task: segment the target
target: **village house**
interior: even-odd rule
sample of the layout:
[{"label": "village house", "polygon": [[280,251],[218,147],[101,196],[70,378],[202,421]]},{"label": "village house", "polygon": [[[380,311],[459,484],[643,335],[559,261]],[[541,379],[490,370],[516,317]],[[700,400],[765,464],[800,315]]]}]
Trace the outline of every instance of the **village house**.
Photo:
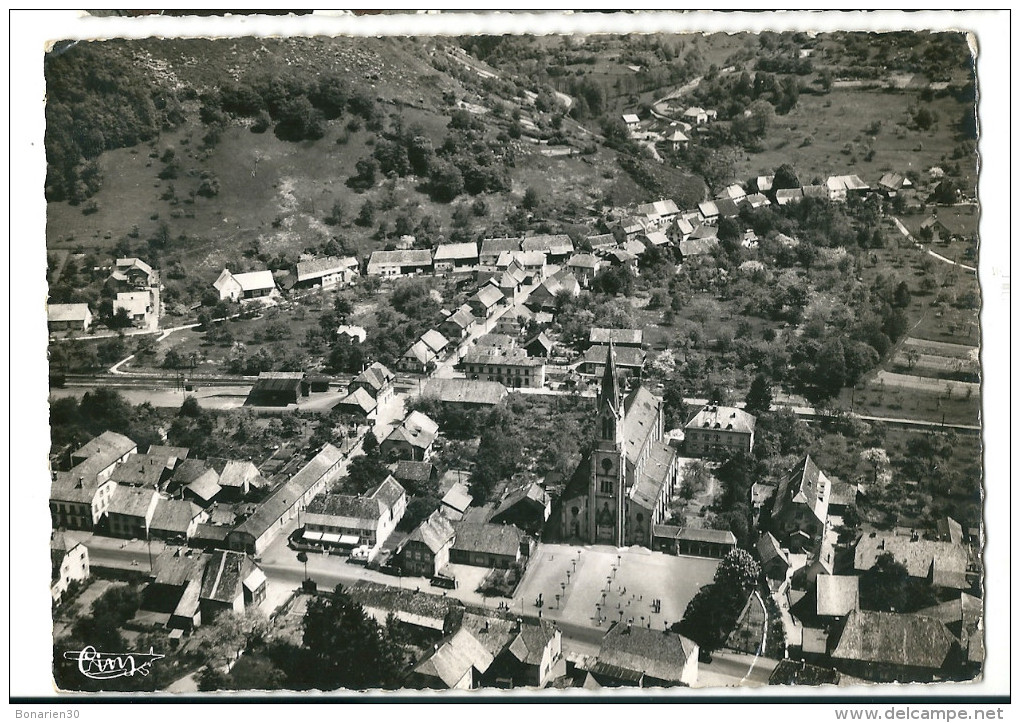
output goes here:
[{"label": "village house", "polygon": [[406,249],[408,250],[376,251],[372,253],[369,259],[366,270],[367,275],[381,276],[387,278],[427,273],[432,271],[432,251],[425,249]]},{"label": "village house", "polygon": [[242,553],[224,550],[215,550],[206,562],[202,574],[199,601],[199,609],[203,625],[214,621],[218,615],[224,612],[243,613],[247,607],[258,607],[266,599],[267,579],[264,572],[254,560]]},{"label": "village house", "polygon": [[951,214],[940,217],[936,208],[930,217],[921,222],[919,234],[922,240],[944,243],[954,241],[973,241],[976,237],[977,221],[975,217],[962,216]]},{"label": "village house", "polygon": [[184,499],[192,501],[203,507],[209,507],[218,496],[221,490],[219,483],[219,474],[211,464],[204,460],[188,459],[176,465],[168,489],[172,495],[182,490]]},{"label": "village house", "polygon": [[836,201],[845,201],[849,193],[864,193],[870,190],[870,187],[861,179],[856,175],[841,175],[827,177],[825,184],[828,194],[829,200]]},{"label": "village house", "polygon": [[187,544],[195,535],[198,524],[208,519],[208,513],[201,507],[190,501],[177,499],[167,499],[161,497],[158,501],[149,526],[149,536],[154,539],[159,539],[171,544]]},{"label": "village house", "polygon": [[115,537],[144,539],[148,537],[149,528],[158,502],[160,498],[156,490],[149,488],[134,488],[117,486],[109,505],[107,522],[110,535]]},{"label": "village house", "polygon": [[606,233],[589,236],[584,240],[593,253],[600,254],[604,254],[618,246],[618,241],[612,233]]},{"label": "village house", "polygon": [[347,344],[364,343],[367,338],[367,330],[360,326],[350,325],[342,325],[337,328],[336,336],[338,342]]},{"label": "village house", "polygon": [[969,555],[965,545],[948,541],[922,539],[916,533],[908,537],[872,532],[859,539],[854,552],[854,567],[857,572],[862,573],[872,568],[880,556],[887,553],[906,567],[908,575],[918,580],[926,581],[933,586],[949,590],[969,590],[971,586],[968,577]]},{"label": "village house", "polygon": [[169,478],[171,471],[167,465],[168,460],[158,455],[141,454],[134,454],[115,468],[111,475],[111,479],[121,486],[140,487],[159,490]]},{"label": "village house", "polygon": [[634,114],[623,114],[621,117],[624,124],[629,132],[634,132],[638,130],[640,122],[638,115]]},{"label": "village house", "polygon": [[225,268],[212,286],[219,292],[220,301],[231,301],[236,302],[269,297],[276,291],[276,285],[271,271],[267,270],[235,274]]},{"label": "village house", "polygon": [[606,349],[602,381],[597,398],[598,431],[593,450],[582,459],[561,496],[561,529],[566,538],[583,540],[593,544],[638,545],[652,547],[652,526],[664,523],[671,497],[679,482],[680,463],[674,449],[664,441],[662,402],[641,385],[624,396],[619,383],[616,349],[610,344]]},{"label": "village house", "polygon": [[492,655],[466,629],[462,628],[434,645],[414,667],[405,682],[407,686],[419,689],[448,690],[471,690],[481,685],[481,676],[492,663]]},{"label": "village house", "polygon": [[709,404],[704,407],[688,421],[684,428],[684,447],[686,452],[694,456],[731,456],[739,452],[750,454],[753,447],[756,417],[738,408]]},{"label": "village house", "polygon": [[438,331],[444,335],[447,339],[458,340],[465,338],[477,322],[471,311],[470,306],[465,305],[449,315],[438,327]]},{"label": "village house", "polygon": [[512,304],[516,303],[523,288],[525,275],[522,269],[514,265],[511,270],[502,271],[490,276],[484,280],[484,285],[492,286],[498,289],[508,304]]},{"label": "village house", "polygon": [[422,340],[418,339],[405,351],[397,361],[398,370],[414,374],[426,374],[435,369],[438,359],[436,353]]},{"label": "village house", "polygon": [[114,432],[105,432],[70,455],[74,466],[68,471],[53,472],[49,503],[53,528],[92,530],[104,520],[117,487],[111,476],[117,464],[126,460],[137,450],[136,444],[128,438]]},{"label": "village house", "polygon": [[147,451],[147,455],[163,461],[167,469],[173,471],[178,463],[185,461],[188,457],[190,453],[189,448],[163,445],[150,445]]},{"label": "village house", "polygon": [[672,220],[663,230],[667,238],[671,243],[676,244],[686,239],[693,233],[695,228],[691,221],[681,216]]},{"label": "village house", "polygon": [[[621,329],[598,327],[591,327],[589,334],[588,345],[605,346],[611,344],[618,350],[622,348],[630,348],[641,349],[643,344],[643,329]],[[603,349],[603,360],[605,357],[605,349]]]},{"label": "village house", "polygon": [[393,477],[405,490],[410,490],[413,495],[415,490],[434,488],[438,485],[439,471],[437,467],[431,463],[408,460],[400,460],[388,466]]},{"label": "village house", "polygon": [[507,490],[488,520],[495,524],[511,524],[533,535],[540,535],[546,522],[550,518],[552,506],[550,496],[537,481],[529,481]]},{"label": "village house", "polygon": [[918,611],[919,615],[940,620],[952,634],[959,640],[965,660],[964,666],[969,669],[967,678],[980,671],[985,659],[984,632],[983,627],[984,605],[982,600],[965,592],[961,592],[958,597],[953,597],[946,601]]},{"label": "village house", "polygon": [[93,321],[93,316],[87,303],[76,303],[74,304],[48,304],[47,308],[48,322],[48,328],[49,332],[69,331],[84,332],[89,330]]},{"label": "village house", "polygon": [[140,289],[158,285],[159,281],[158,273],[153,270],[150,265],[140,259],[133,257],[116,259],[108,281],[115,290]]},{"label": "village house", "polygon": [[666,143],[673,152],[677,152],[688,147],[689,139],[678,127],[667,134],[664,139],[664,143]]},{"label": "village house", "polygon": [[543,331],[525,342],[523,346],[528,356],[538,358],[548,359],[553,354],[554,344]]},{"label": "village house", "polygon": [[526,282],[540,281],[546,277],[546,254],[541,251],[504,251],[498,256],[495,266],[497,270],[506,270],[511,271],[515,268],[519,268],[523,273],[523,277]]},{"label": "village house", "polygon": [[362,496],[324,494],[312,499],[304,511],[304,528],[302,537],[305,541],[328,548],[338,547],[349,550],[359,546],[367,546],[371,557],[389,537],[404,514],[407,502],[406,491],[392,476],[387,476],[385,480]]},{"label": "village house", "polygon": [[776,190],[775,197],[777,205],[783,206],[800,201],[804,196],[803,190],[800,188],[786,188]]},{"label": "village house", "polygon": [[436,275],[452,273],[461,273],[473,271],[479,264],[479,251],[478,246],[474,241],[464,243],[456,243],[440,244],[435,250],[433,257],[433,268]]},{"label": "village house", "polygon": [[852,612],[860,609],[859,578],[853,575],[818,575],[815,581],[816,616],[831,624],[840,621]]},{"label": "village house", "polygon": [[334,405],[333,409],[344,415],[348,415],[356,417],[363,421],[376,419],[378,406],[376,401],[363,387],[357,387],[354,391],[349,393]]},{"label": "village house", "polygon": [[567,260],[574,251],[573,243],[567,234],[553,234],[551,235],[538,235],[525,238],[522,242],[522,250],[527,252],[536,251],[543,252],[549,264],[559,264]]},{"label": "village house", "polygon": [[378,362],[374,362],[352,380],[348,386],[348,391],[353,393],[356,388],[364,388],[380,405],[388,400],[394,394],[393,383],[396,376],[382,364]]},{"label": "village house", "polygon": [[855,610],[849,614],[831,654],[832,665],[842,673],[873,682],[929,682],[952,677],[959,652],[959,643],[940,620],[919,615]]},{"label": "village house", "polygon": [[469,307],[473,316],[479,319],[486,319],[494,313],[498,305],[504,302],[504,295],[497,287],[490,284],[485,284],[473,295],[466,301]]},{"label": "village house", "polygon": [[569,269],[563,269],[544,281],[532,292],[524,303],[528,308],[535,312],[544,311],[555,311],[557,304],[557,298],[560,294],[577,298],[582,290],[579,283]]},{"label": "village house", "polygon": [[479,252],[479,265],[483,267],[495,267],[497,261],[502,254],[506,252],[521,252],[522,238],[488,238],[482,240]]},{"label": "village house", "polygon": [[220,496],[224,501],[239,502],[247,496],[253,486],[258,487],[264,486],[265,483],[258,470],[252,462],[247,460],[227,460],[219,471],[219,477],[217,482],[221,489]]},{"label": "village house", "polygon": [[602,263],[600,259],[594,255],[585,253],[586,254],[575,254],[568,260],[566,266],[576,277],[583,288],[588,288],[597,276]]},{"label": "village house", "polygon": [[464,611],[460,623],[461,629],[469,631],[493,657],[493,661],[481,676],[481,686],[508,689],[522,687],[543,688],[553,680],[566,675],[566,661],[562,652],[562,634],[554,625],[544,620],[530,621],[498,615],[494,613],[477,614]]},{"label": "village house", "polygon": [[72,466],[70,472],[104,481],[109,479],[117,465],[124,462],[132,455],[137,453],[137,444],[132,440],[121,434],[109,431],[105,431],[84,445],[71,453],[70,458]]},{"label": "village house", "polygon": [[417,526],[405,540],[396,554],[401,569],[405,575],[433,578],[449,563],[449,552],[455,533],[452,523],[437,509],[427,519]]},{"label": "village house", "polygon": [[509,392],[502,383],[467,379],[451,379],[435,378],[429,380],[425,385],[422,396],[439,401],[445,411],[482,409],[495,406],[504,400]]},{"label": "village house", "polygon": [[509,388],[529,387],[534,388],[542,388],[545,384],[545,364],[539,359],[529,356],[524,349],[475,348],[465,354],[459,366],[465,373],[468,379],[481,380],[500,383]]},{"label": "village house", "polygon": [[743,187],[739,184],[735,183],[729,185],[716,194],[716,200],[729,200],[735,202],[739,202],[745,198],[747,194]]},{"label": "village house", "polygon": [[455,538],[450,550],[450,563],[502,569],[507,569],[527,558],[530,554],[532,542],[524,532],[513,525],[504,525],[461,521],[454,523]]},{"label": "village house", "polygon": [[648,222],[647,230],[662,230],[681,214],[680,210],[674,201],[670,199],[665,199],[654,202],[638,205],[635,210],[636,215],[645,217]]},{"label": "village house", "polygon": [[440,480],[440,492],[442,496],[439,512],[452,521],[461,520],[474,500],[470,493],[467,481],[470,477],[470,473],[463,470],[448,470]]},{"label": "village house", "polygon": [[598,685],[606,687],[631,686],[641,687],[692,686],[697,682],[699,649],[696,643],[680,635],[662,630],[654,630],[627,622],[615,622],[602,640],[596,658],[587,670]]},{"label": "village house", "polygon": [[770,582],[777,585],[785,581],[791,565],[788,551],[784,550],[776,538],[769,532],[765,531],[761,533],[756,545],[756,551],[761,564],[762,571]]},{"label": "village house", "polygon": [[434,443],[438,435],[438,425],[426,415],[413,410],[380,444],[380,451],[385,458],[406,459],[417,461],[427,461],[431,455]]},{"label": "village house", "polygon": [[698,204],[698,208],[701,216],[702,222],[706,224],[715,224],[720,216],[720,212],[716,201],[706,201]]},{"label": "village house", "polygon": [[254,513],[226,536],[226,543],[230,549],[260,556],[287,524],[316,496],[339,477],[344,458],[340,450],[330,444],[326,444],[319,453],[288,481],[276,490],[260,504]]},{"label": "village house", "polygon": [[782,480],[775,492],[766,527],[784,547],[796,551],[804,550],[815,540],[819,539],[825,530],[831,486],[830,480],[815,464],[809,455],[804,460],[793,468]]},{"label": "village house", "polygon": [[325,289],[333,288],[339,285],[349,284],[358,271],[358,260],[353,257],[329,257],[298,261],[295,267],[295,288],[307,289],[318,287]]},{"label": "village house", "polygon": [[908,177],[898,173],[888,172],[883,174],[877,184],[877,189],[888,197],[893,199],[900,191],[911,188],[913,185]]},{"label": "village house", "polygon": [[90,570],[88,550],[84,544],[69,537],[62,530],[56,530],[52,533],[50,542],[51,564],[51,581],[50,585],[51,595],[54,604],[59,604],[72,583],[82,583],[90,577]]},{"label": "village house", "polygon": [[708,123],[711,117],[714,119],[716,112],[706,110],[698,106],[692,106],[685,110],[683,114],[684,119],[693,125],[702,125]]}]

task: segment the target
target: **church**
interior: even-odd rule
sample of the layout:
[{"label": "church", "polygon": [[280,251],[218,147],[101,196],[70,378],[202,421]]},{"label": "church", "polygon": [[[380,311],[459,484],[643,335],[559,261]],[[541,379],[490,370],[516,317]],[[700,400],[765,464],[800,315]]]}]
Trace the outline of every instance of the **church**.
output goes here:
[{"label": "church", "polygon": [[624,396],[618,380],[614,347],[609,345],[604,373],[597,398],[598,432],[592,452],[581,461],[561,497],[561,527],[565,539],[620,547],[634,545],[652,547],[652,525],[661,524],[668,516],[668,503],[679,482],[680,463],[675,450],[664,441],[662,402],[640,385]]}]

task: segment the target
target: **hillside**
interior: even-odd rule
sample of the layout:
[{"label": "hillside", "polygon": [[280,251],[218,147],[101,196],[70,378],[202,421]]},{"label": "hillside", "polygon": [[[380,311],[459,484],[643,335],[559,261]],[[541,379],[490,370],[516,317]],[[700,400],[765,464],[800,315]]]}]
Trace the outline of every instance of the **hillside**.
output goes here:
[{"label": "hillside", "polygon": [[[439,242],[535,230],[587,233],[594,217],[583,209],[648,200],[650,193],[617,167],[615,151],[604,148],[590,131],[563,117],[569,97],[547,104],[526,85],[492,71],[445,39],[381,38],[296,38],[283,40],[245,39],[115,41],[75,46],[47,63],[52,118],[50,128],[51,177],[77,173],[75,193],[61,193],[52,182],[47,229],[48,249],[141,255],[166,271],[168,310],[195,303],[226,263],[236,271],[254,267],[287,268],[305,251],[317,252],[333,242],[346,252],[364,255],[410,233],[425,248]],[[657,168],[661,186],[699,201],[705,192],[699,181],[674,169]],[[532,186],[541,201],[529,216],[520,209],[520,198]],[[109,111],[127,102],[143,109],[126,120]],[[83,125],[92,144],[81,143]]]}]

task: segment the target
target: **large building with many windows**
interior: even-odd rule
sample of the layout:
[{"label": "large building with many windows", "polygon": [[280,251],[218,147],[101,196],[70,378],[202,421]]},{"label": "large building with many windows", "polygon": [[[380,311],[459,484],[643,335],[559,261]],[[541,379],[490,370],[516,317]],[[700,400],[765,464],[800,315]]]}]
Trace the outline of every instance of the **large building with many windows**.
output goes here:
[{"label": "large building with many windows", "polygon": [[466,354],[461,363],[461,367],[468,379],[498,382],[509,388],[531,387],[540,389],[545,383],[545,364],[540,359],[528,356],[527,351],[521,348],[502,349],[494,347],[475,348]]},{"label": "large building with many windows", "polygon": [[684,427],[684,446],[687,453],[696,456],[729,456],[739,452],[750,453],[753,446],[756,417],[738,408],[710,404],[703,407]]}]

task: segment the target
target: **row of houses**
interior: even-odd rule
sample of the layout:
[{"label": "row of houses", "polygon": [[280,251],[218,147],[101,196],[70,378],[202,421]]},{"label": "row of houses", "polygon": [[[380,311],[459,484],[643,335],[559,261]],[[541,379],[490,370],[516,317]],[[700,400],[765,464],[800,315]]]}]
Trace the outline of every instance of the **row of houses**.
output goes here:
[{"label": "row of houses", "polygon": [[360,273],[360,266],[357,258],[352,256],[342,257],[329,256],[325,257],[304,259],[296,263],[292,271],[280,275],[279,283],[272,271],[262,270],[240,273],[234,273],[225,268],[213,284],[221,301],[242,302],[279,296],[280,290],[323,288],[328,289],[351,284]]},{"label": "row of houses", "polygon": [[548,234],[517,238],[496,238],[484,239],[481,243],[471,242],[441,244],[434,249],[402,249],[373,252],[369,258],[366,269],[366,274],[388,278],[432,273],[438,275],[473,272],[482,269],[498,269],[515,261],[530,273],[539,273],[548,264],[559,264],[567,260],[574,251],[573,241],[566,234]]}]

